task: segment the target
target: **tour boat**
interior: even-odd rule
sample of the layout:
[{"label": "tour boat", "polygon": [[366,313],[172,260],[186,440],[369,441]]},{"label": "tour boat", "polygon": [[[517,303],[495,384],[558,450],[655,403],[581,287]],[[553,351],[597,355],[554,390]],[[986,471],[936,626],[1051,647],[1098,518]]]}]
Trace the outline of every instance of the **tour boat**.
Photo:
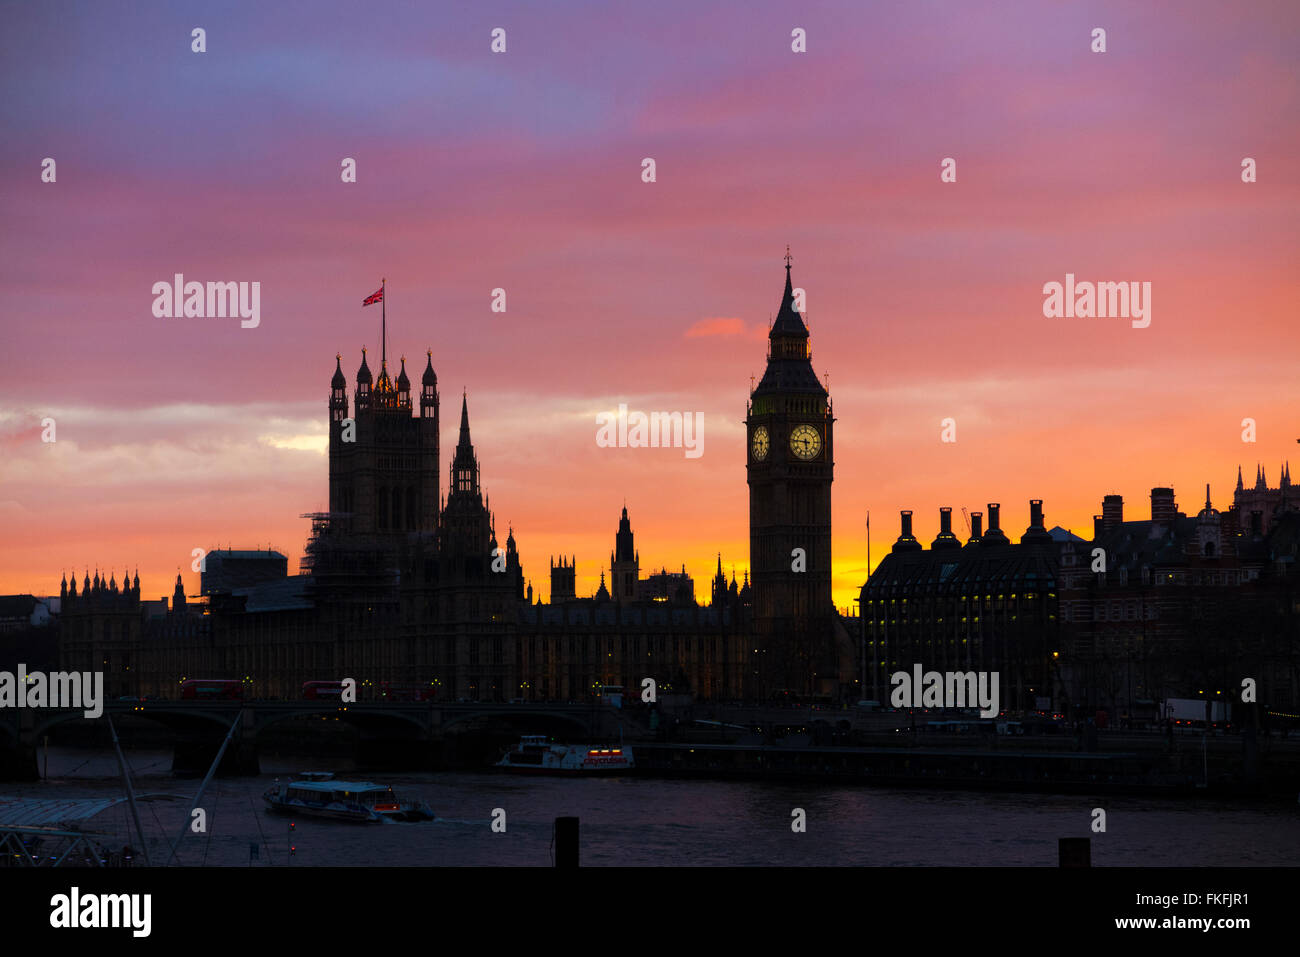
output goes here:
[{"label": "tour boat", "polygon": [[626,747],[605,747],[548,743],[546,737],[541,735],[522,736],[518,745],[506,752],[495,766],[502,769],[523,772],[549,774],[591,774],[627,771],[634,767],[632,751]]},{"label": "tour boat", "polygon": [[362,782],[335,780],[331,772],[310,772],[286,784],[276,784],[265,792],[264,798],[273,810],[357,822],[380,822],[386,820],[417,821],[434,819],[434,813],[420,800],[403,800],[390,785]]}]

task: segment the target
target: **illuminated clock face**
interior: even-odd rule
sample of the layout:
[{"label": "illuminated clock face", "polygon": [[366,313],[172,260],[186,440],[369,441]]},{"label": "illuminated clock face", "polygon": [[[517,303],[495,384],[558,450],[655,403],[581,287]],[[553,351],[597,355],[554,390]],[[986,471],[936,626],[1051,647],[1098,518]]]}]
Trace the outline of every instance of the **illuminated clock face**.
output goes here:
[{"label": "illuminated clock face", "polygon": [[760,426],[755,429],[752,439],[752,454],[754,459],[758,461],[764,460],[767,456],[770,446],[770,442],[768,430],[764,426]]},{"label": "illuminated clock face", "polygon": [[791,432],[790,443],[791,450],[796,457],[805,460],[814,459],[821,451],[821,438],[817,429],[810,425],[799,425]]}]

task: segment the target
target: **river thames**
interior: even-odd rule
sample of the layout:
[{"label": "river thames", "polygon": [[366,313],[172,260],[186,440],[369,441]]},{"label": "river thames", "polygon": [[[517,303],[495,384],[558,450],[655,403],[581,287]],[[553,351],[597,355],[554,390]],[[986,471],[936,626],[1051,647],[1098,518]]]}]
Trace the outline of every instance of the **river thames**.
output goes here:
[{"label": "river thames", "polygon": [[[306,757],[264,761],[260,777],[215,779],[203,799],[208,832],[187,834],[175,860],[186,866],[473,866],[548,866],[553,862],[552,827],[556,816],[576,815],[581,821],[581,862],[588,866],[1056,866],[1059,837],[1091,836],[1093,866],[1294,866],[1300,863],[1300,804],[998,793],[944,790],[616,777],[597,779],[532,778],[489,772],[384,773],[329,768],[350,779],[379,781],[422,796],[439,818],[431,823],[351,824],[268,813],[261,794],[272,784],[321,765]],[[137,795],[177,795],[140,801],[140,814],[154,864],[166,860],[200,781],[172,776],[170,751],[128,751]],[[33,799],[115,798],[123,795],[112,752],[50,748],[47,782],[0,783],[0,796]],[[135,844],[128,807],[124,802],[90,820],[87,828],[101,833],[104,848]],[[1106,811],[1106,833],[1091,832],[1094,807]],[[497,808],[505,811],[505,832],[493,832],[492,823]],[[806,832],[792,831],[795,808],[806,815]],[[288,821],[295,823],[291,857]]]}]

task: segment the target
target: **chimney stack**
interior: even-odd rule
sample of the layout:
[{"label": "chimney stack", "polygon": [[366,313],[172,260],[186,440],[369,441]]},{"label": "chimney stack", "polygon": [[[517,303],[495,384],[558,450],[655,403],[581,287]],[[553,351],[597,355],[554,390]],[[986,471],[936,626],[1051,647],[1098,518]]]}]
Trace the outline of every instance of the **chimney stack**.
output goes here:
[{"label": "chimney stack", "polygon": [[977,543],[982,539],[983,531],[983,512],[975,511],[970,515],[972,532],[969,544]]},{"label": "chimney stack", "polygon": [[1035,499],[1030,501],[1030,509],[1031,513],[1030,524],[1020,541],[1021,544],[1047,544],[1052,542],[1052,538],[1045,528],[1042,500]]},{"label": "chimney stack", "polygon": [[1176,508],[1173,488],[1158,487],[1151,490],[1151,519],[1153,523],[1171,524],[1176,516]]},{"label": "chimney stack", "polygon": [[1093,516],[1094,530],[1093,540],[1096,541],[1100,539],[1104,528],[1104,523],[1103,516],[1099,514]]},{"label": "chimney stack", "polygon": [[1123,522],[1123,497],[1117,493],[1104,496],[1102,517],[1104,529],[1109,530]]},{"label": "chimney stack", "polygon": [[951,507],[940,507],[940,532],[932,544],[932,549],[958,548],[961,544],[951,530]]},{"label": "chimney stack", "polygon": [[989,519],[988,531],[982,536],[981,543],[985,545],[998,545],[1009,544],[1009,540],[1005,534],[1000,528],[1000,503],[989,503],[987,507]]},{"label": "chimney stack", "polygon": [[900,510],[900,517],[901,531],[898,539],[893,547],[892,551],[920,550],[923,546],[913,537],[912,526],[912,510]]}]

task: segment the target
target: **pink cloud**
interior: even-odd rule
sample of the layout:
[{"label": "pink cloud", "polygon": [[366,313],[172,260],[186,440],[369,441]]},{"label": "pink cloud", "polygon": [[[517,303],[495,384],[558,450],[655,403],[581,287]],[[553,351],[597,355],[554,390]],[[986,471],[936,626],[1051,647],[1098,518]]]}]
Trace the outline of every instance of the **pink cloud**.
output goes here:
[{"label": "pink cloud", "polygon": [[741,336],[754,339],[760,339],[766,336],[766,331],[758,327],[747,329],[744,319],[733,317],[712,317],[699,320],[684,332],[684,338],[696,338],[721,336],[726,337]]}]

